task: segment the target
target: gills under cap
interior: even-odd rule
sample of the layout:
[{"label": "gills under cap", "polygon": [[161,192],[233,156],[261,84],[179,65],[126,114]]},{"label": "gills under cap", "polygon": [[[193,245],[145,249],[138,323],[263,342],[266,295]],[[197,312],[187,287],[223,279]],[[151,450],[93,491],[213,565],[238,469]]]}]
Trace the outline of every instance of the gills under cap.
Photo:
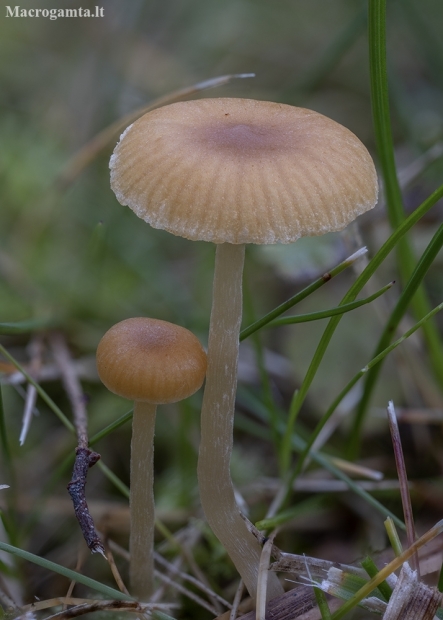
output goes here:
[{"label": "gills under cap", "polygon": [[127,205],[141,218],[153,226],[189,239],[211,241],[215,243],[290,243],[302,236],[312,236],[342,229],[358,216],[376,205],[378,192],[377,177],[372,159],[365,147],[353,133],[338,123],[314,111],[271,102],[228,98],[215,98],[176,103],[149,112],[125,130],[111,158],[111,186],[121,204]]},{"label": "gills under cap", "polygon": [[161,404],[176,402],[190,396],[201,387],[206,373],[206,354],[196,336],[187,329],[165,321],[141,317],[128,319],[114,325],[103,337],[98,345],[96,357],[98,373],[101,380],[109,390],[130,400]]}]

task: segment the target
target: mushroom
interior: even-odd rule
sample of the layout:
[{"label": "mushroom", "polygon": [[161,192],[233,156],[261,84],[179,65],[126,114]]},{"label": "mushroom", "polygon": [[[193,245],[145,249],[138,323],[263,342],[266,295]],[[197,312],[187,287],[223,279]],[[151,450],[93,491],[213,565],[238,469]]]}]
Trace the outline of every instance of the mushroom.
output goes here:
[{"label": "mushroom", "polygon": [[153,545],[155,516],[154,511],[153,478],[153,444],[155,428],[156,405],[177,402],[191,395],[202,386],[206,370],[206,354],[196,336],[186,329],[165,321],[142,317],[129,319],[119,322],[108,330],[99,343],[96,356],[98,373],[101,380],[110,391],[134,401],[131,450],[130,489],[130,583],[133,594],[141,598],[149,597],[153,587]]},{"label": "mushroom", "polygon": [[[239,334],[242,312],[242,278],[245,244],[290,243],[302,236],[311,236],[341,230],[359,215],[376,205],[378,190],[376,171],[368,151],[352,132],[330,119],[313,111],[277,103],[239,99],[219,98],[175,103],[148,113],[125,130],[111,158],[111,186],[121,204],[127,205],[141,218],[153,226],[192,240],[205,240],[217,243],[208,351],[208,366],[201,418],[201,439],[198,472],[201,501],[209,525],[227,550],[251,595],[255,597],[261,547],[247,526],[237,506],[230,474],[230,462],[236,387]],[[283,592],[275,574],[269,574],[268,600]]]}]

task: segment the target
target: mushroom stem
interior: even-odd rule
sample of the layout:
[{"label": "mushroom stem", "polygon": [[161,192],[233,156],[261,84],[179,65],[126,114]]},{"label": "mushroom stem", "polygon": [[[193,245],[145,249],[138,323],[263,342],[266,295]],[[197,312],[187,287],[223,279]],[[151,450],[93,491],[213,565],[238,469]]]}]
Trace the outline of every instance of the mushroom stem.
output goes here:
[{"label": "mushroom stem", "polygon": [[[201,418],[201,438],[198,467],[199,486],[202,506],[207,520],[213,532],[224,546],[241,576],[250,595],[255,598],[256,594],[259,563],[262,549],[257,540],[248,529],[237,505],[230,473],[230,460],[233,443],[233,427],[237,378],[239,335],[242,313],[242,278],[245,249],[243,244],[236,245],[226,243],[217,245],[213,290],[213,301],[210,324],[208,351],[208,363]],[[268,583],[268,600],[282,594],[283,590],[275,573],[270,573]]]},{"label": "mushroom stem", "polygon": [[130,581],[131,593],[141,599],[147,599],[152,594],[154,566],[153,555],[153,547],[155,516],[153,486],[153,466],[156,405],[151,403],[136,401],[134,407],[131,448],[130,525]]}]

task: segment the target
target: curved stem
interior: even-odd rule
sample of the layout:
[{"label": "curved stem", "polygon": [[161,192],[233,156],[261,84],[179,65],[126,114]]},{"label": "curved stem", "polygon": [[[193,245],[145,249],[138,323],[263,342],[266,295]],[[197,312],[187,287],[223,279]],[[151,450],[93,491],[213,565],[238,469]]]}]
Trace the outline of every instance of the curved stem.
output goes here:
[{"label": "curved stem", "polygon": [[153,483],[153,461],[154,449],[153,445],[155,429],[156,405],[143,402],[135,402],[134,407],[131,448],[130,521],[130,581],[131,593],[141,599],[147,599],[153,592],[153,574],[154,570],[153,553],[154,525],[155,521]]},{"label": "curved stem", "polygon": [[[233,442],[233,426],[237,380],[239,337],[242,312],[242,276],[245,250],[244,245],[221,244],[217,245],[208,351],[208,365],[201,420],[201,439],[198,468],[199,486],[202,506],[211,529],[226,549],[242,578],[251,596],[256,597],[259,564],[262,548],[253,534],[249,531],[237,505],[230,473],[230,460]],[[281,595],[283,590],[275,574],[270,572],[268,580],[268,600]]]}]

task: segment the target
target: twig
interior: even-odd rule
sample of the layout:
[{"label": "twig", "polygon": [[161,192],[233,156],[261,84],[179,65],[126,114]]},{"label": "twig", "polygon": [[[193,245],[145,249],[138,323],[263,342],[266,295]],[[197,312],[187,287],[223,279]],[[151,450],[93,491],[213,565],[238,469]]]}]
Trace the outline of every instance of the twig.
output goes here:
[{"label": "twig", "polygon": [[76,456],[71,480],[68,485],[68,491],[72,499],[75,514],[88,547],[92,553],[100,553],[106,558],[104,547],[95,529],[93,520],[90,514],[86,499],[85,492],[86,481],[88,469],[96,463],[99,459],[100,455],[86,448],[77,447],[76,452]]},{"label": "twig", "polygon": [[85,492],[88,471],[100,458],[99,454],[90,450],[88,445],[87,415],[84,395],[73,365],[67,344],[61,333],[54,332],[51,336],[50,340],[54,358],[61,371],[62,382],[71,403],[75,427],[78,439],[78,443],[72,476],[67,488],[73,502],[75,514],[88,547],[92,553],[100,553],[106,558],[104,547],[97,533],[87,504]]}]

